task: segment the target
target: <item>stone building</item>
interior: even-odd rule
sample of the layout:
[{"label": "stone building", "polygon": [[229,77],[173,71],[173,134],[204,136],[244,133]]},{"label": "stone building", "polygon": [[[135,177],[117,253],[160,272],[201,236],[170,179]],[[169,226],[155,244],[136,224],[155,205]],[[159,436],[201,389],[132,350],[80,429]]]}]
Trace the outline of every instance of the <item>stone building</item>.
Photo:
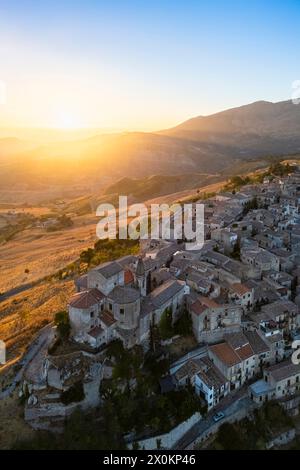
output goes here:
[{"label": "stone building", "polygon": [[151,259],[139,259],[122,260],[104,263],[88,272],[86,279],[87,289],[83,290],[83,283],[77,283],[79,292],[72,296],[68,305],[72,336],[77,342],[86,343],[94,348],[98,348],[108,343],[114,339],[121,339],[125,347],[129,348],[137,344],[146,344],[150,334],[150,326],[152,322],[157,324],[161,319],[162,315],[167,309],[171,310],[173,322],[179,317],[185,304],[185,297],[189,292],[189,288],[185,282],[172,278],[167,280],[150,292],[151,284],[151,269],[156,269]]}]

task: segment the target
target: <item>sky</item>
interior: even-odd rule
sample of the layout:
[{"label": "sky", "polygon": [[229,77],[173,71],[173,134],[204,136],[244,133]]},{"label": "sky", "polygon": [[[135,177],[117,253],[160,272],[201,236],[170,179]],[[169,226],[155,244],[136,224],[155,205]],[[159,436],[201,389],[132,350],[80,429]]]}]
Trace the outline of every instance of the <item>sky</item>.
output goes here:
[{"label": "sky", "polygon": [[42,127],[65,128],[90,127],[111,130],[143,130],[148,131],[171,127],[191,117],[210,114],[229,108],[259,100],[278,101],[291,98],[293,81],[300,79],[300,1],[238,1],[164,0],[140,1],[47,0],[0,0],[0,127]]}]

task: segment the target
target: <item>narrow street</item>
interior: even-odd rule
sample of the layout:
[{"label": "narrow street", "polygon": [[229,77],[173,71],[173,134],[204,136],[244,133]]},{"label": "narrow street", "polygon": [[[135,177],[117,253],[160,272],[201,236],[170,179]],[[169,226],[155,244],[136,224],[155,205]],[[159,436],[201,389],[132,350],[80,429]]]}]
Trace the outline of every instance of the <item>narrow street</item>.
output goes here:
[{"label": "narrow street", "polygon": [[216,423],[214,422],[213,417],[217,412],[224,412],[225,417],[217,423],[219,426],[228,421],[235,415],[239,415],[244,412],[242,411],[249,412],[255,408],[256,406],[248,396],[245,387],[236,393],[235,395],[226,397],[221,403],[208,413],[206,417],[198,421],[184,436],[174,447],[175,448],[181,450],[187,449],[197,438],[201,438],[202,434],[210,430],[210,428],[215,428]]}]

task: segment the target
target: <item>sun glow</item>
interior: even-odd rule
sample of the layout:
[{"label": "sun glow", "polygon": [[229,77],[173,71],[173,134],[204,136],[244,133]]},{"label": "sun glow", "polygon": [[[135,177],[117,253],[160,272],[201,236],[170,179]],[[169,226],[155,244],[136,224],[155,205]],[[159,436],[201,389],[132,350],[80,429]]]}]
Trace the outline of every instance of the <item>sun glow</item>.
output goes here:
[{"label": "sun glow", "polygon": [[81,118],[70,112],[64,111],[62,111],[57,114],[53,123],[53,127],[55,127],[61,129],[77,129],[82,128],[85,126],[84,125]]}]

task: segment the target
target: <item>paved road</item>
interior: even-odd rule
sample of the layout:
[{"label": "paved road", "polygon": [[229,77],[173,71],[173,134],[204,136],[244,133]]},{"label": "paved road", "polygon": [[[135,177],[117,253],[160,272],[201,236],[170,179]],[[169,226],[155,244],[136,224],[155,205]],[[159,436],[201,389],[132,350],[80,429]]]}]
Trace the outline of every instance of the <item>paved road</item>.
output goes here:
[{"label": "paved road", "polygon": [[185,449],[195,441],[199,437],[205,432],[209,431],[210,428],[214,427],[216,423],[214,422],[213,417],[216,414],[214,413],[222,411],[226,417],[219,421],[220,425],[225,422],[231,417],[244,409],[244,410],[248,412],[254,408],[255,406],[252,400],[247,396],[247,392],[244,390],[231,397],[229,396],[224,399],[224,402],[228,398],[227,403],[223,403],[218,406],[209,412],[206,418],[198,421],[183,437],[180,441],[175,444],[174,449],[182,450]]},{"label": "paved road", "polygon": [[26,284],[21,285],[11,289],[1,294],[0,295],[0,303],[9,298],[20,293],[30,289],[40,282],[41,281],[34,281]]},{"label": "paved road", "polygon": [[45,347],[50,344],[54,336],[53,325],[49,324],[41,330],[39,335],[30,346],[28,350],[23,357],[19,363],[21,366],[20,370],[17,372],[12,382],[9,387],[7,387],[4,391],[0,392],[0,399],[3,399],[9,396],[15,389],[22,379],[24,373],[29,364],[35,357],[41,349],[43,347]]}]

